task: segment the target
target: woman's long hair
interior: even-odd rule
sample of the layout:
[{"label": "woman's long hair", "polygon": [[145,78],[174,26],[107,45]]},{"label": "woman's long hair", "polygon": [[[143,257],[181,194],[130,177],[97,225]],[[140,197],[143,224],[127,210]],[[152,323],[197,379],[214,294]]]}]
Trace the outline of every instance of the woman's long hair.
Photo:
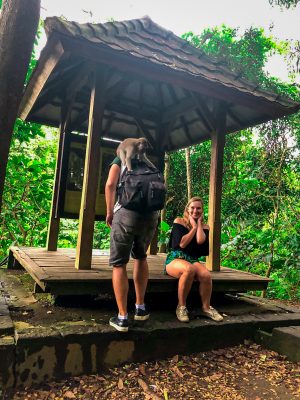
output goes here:
[{"label": "woman's long hair", "polygon": [[201,198],[196,196],[197,197],[192,197],[187,203],[185,207],[183,215],[183,219],[185,224],[188,229],[191,229],[191,225],[189,220],[189,216],[188,209],[191,203],[196,201],[201,203],[203,209],[203,200]]}]

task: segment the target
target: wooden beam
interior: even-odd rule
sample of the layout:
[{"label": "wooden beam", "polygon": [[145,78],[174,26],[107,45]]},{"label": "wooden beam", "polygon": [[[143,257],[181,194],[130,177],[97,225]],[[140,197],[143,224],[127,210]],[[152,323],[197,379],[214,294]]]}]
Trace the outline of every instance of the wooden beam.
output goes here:
[{"label": "wooden beam", "polygon": [[126,116],[126,115],[130,116],[134,118],[143,119],[150,121],[151,121],[157,124],[160,120],[160,114],[157,113],[150,110],[146,110],[145,108],[141,109],[140,109],[138,105],[134,107],[129,104],[125,104],[125,102],[119,103],[121,102],[107,102],[106,107],[106,109],[112,112],[117,112]]},{"label": "wooden beam", "polygon": [[143,104],[144,96],[144,85],[143,81],[140,81],[139,93],[139,97],[138,102],[141,110],[143,110],[143,106],[144,102]]},{"label": "wooden beam", "polygon": [[84,174],[81,202],[79,221],[79,228],[76,252],[75,269],[91,269],[92,252],[94,228],[95,212],[96,200],[99,182],[100,146],[100,141],[102,133],[102,122],[104,113],[105,99],[104,97],[107,80],[107,70],[106,68],[101,71],[95,67],[93,74],[93,81],[90,105],[89,122],[85,161]]},{"label": "wooden beam", "polygon": [[170,121],[179,117],[188,111],[194,110],[196,106],[195,102],[192,97],[188,97],[181,100],[174,105],[170,106],[163,111],[163,113],[162,122],[165,123]]},{"label": "wooden beam", "polygon": [[164,129],[160,129],[159,132],[160,137],[159,141],[161,149],[165,152],[170,146],[169,147],[170,141],[170,134],[176,122],[176,118],[175,118],[167,123],[162,124],[163,128]]},{"label": "wooden beam", "polygon": [[29,82],[19,108],[19,115],[21,119],[26,119],[41,91],[49,77],[51,73],[62,57],[64,53],[63,47],[60,41],[54,36],[50,38],[46,46],[42,52],[39,62],[36,69],[33,74]]},{"label": "wooden beam", "polygon": [[221,236],[221,207],[222,185],[223,162],[226,128],[226,109],[223,103],[221,102],[217,105],[216,122],[217,123],[216,130],[211,133],[211,158],[210,177],[209,200],[209,211],[208,222],[210,227],[209,236],[209,255],[206,260],[207,268],[213,271],[220,271],[220,258]]},{"label": "wooden beam", "polygon": [[[124,102],[120,103],[120,100],[112,100],[119,94],[128,86],[131,84],[131,81],[123,81],[119,82],[112,88],[107,90],[106,103],[105,107],[107,111],[114,112],[125,115],[128,115],[134,118],[145,119],[151,121],[157,122],[159,118],[158,114],[152,111],[142,110],[138,102],[135,107],[127,103],[126,105]],[[72,124],[71,128],[74,130],[78,129],[87,119],[88,111],[88,107],[83,107],[82,111],[77,118]],[[85,103],[85,99],[81,99],[82,103]]]},{"label": "wooden beam", "polygon": [[186,135],[186,136],[190,143],[192,142],[192,138],[190,134],[188,125],[184,117],[182,115],[180,118],[181,124],[182,122],[183,129]]},{"label": "wooden beam", "polygon": [[42,92],[37,101],[34,105],[31,111],[36,112],[43,108],[46,104],[51,103],[54,97],[62,96],[65,92],[65,89],[70,83],[73,79],[72,73],[84,62],[80,61],[71,66],[73,68],[69,68],[67,74],[65,73],[65,69],[61,69],[59,73],[52,77],[51,83],[47,84],[46,88]]},{"label": "wooden beam", "polygon": [[71,130],[71,126],[72,124],[71,119],[71,115],[73,108],[75,102],[76,96],[80,91],[84,85],[88,82],[92,69],[92,65],[90,63],[85,65],[84,66],[84,67],[79,70],[74,77],[70,85],[67,87],[66,92],[66,101],[68,105],[68,111],[65,123],[66,124],[65,129],[66,130]]},{"label": "wooden beam", "polygon": [[59,208],[59,199],[60,185],[62,172],[64,151],[65,145],[65,130],[64,130],[67,113],[67,109],[66,105],[61,107],[61,120],[59,132],[59,141],[57,153],[56,163],[55,174],[51,207],[47,238],[46,247],[48,251],[57,251],[57,246],[59,230],[60,221]]},{"label": "wooden beam", "polygon": [[128,77],[124,77],[126,78],[123,78],[112,86],[113,87],[108,88],[105,95],[106,101],[110,101],[108,100],[112,99],[117,96],[120,96],[128,86],[134,82],[134,80],[130,80]]},{"label": "wooden beam", "polygon": [[242,122],[228,107],[228,112],[227,112],[229,116],[238,126],[242,126],[245,125],[245,122]]},{"label": "wooden beam", "polygon": [[199,117],[201,121],[202,121],[208,132],[211,132],[212,130],[211,126],[207,123],[206,118],[205,119],[201,111],[201,109],[200,111],[197,107],[195,110],[196,113]]},{"label": "wooden beam", "polygon": [[137,126],[141,131],[149,142],[153,149],[156,149],[157,145],[157,144],[153,138],[152,137],[146,126],[142,120],[138,118],[134,118],[136,122]]},{"label": "wooden beam", "polygon": [[213,114],[214,113],[210,111],[204,99],[199,95],[197,95],[193,93],[192,96],[198,108],[200,109],[203,119],[205,119],[211,130],[215,130],[216,128],[216,123],[215,118]]},{"label": "wooden beam", "polygon": [[164,108],[164,102],[163,95],[162,91],[161,84],[160,82],[155,82],[154,85],[155,89],[157,93],[157,97],[158,105],[161,110]]}]

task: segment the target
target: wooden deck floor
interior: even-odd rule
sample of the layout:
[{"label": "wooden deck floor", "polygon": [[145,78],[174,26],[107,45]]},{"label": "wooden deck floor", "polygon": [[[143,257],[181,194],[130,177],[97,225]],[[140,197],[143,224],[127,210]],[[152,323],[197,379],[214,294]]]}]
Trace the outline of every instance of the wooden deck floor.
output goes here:
[{"label": "wooden deck floor", "polygon": [[[50,252],[42,248],[18,247],[10,247],[10,260],[9,267],[12,268],[16,261],[28,272],[37,284],[36,290],[49,291],[54,294],[88,294],[111,293],[112,289],[111,280],[111,269],[108,265],[108,256],[107,252],[98,250],[93,250],[92,266],[91,270],[76,270],[74,266],[75,264],[75,249],[59,249],[54,252]],[[221,271],[216,272],[212,272],[213,286],[213,290],[225,292],[234,291],[244,292],[248,290],[260,290],[266,288],[270,279],[249,273],[232,269],[231,268],[221,267]],[[159,254],[154,256],[148,256],[149,270],[149,275],[148,292],[161,292],[177,290],[177,281],[173,278],[163,274],[165,254]],[[131,259],[127,267],[130,284],[132,285],[132,270],[133,262]]]}]

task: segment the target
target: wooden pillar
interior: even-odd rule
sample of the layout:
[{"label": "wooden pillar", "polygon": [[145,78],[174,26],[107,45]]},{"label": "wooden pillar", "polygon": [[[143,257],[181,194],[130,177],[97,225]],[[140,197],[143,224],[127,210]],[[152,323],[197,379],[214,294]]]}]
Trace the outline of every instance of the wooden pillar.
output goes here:
[{"label": "wooden pillar", "polygon": [[223,163],[226,127],[226,108],[220,101],[216,114],[216,127],[211,136],[211,157],[210,178],[209,201],[209,211],[208,222],[210,227],[209,238],[210,247],[209,250],[209,255],[206,260],[207,268],[213,271],[220,271],[220,258],[221,236],[221,207],[222,185]]},{"label": "wooden pillar", "polygon": [[59,211],[59,195],[61,179],[65,146],[65,130],[67,113],[65,107],[62,107],[61,114],[61,121],[59,131],[59,141],[57,153],[57,157],[53,189],[52,202],[49,221],[46,247],[48,251],[56,251],[59,231],[60,218]]},{"label": "wooden pillar", "polygon": [[[157,227],[155,233],[148,249],[147,254],[154,255],[156,255],[158,251],[158,236],[159,230],[160,218],[159,218]],[[157,161],[156,165],[159,170],[163,173],[164,171],[164,153],[160,152],[157,152]]]},{"label": "wooden pillar", "polygon": [[100,141],[102,129],[102,123],[104,111],[104,98],[106,78],[106,71],[95,70],[93,72],[93,79],[90,103],[89,121],[85,160],[84,174],[81,201],[81,205],[79,219],[79,228],[76,252],[75,269],[90,269],[91,267],[94,226],[96,199],[99,180],[100,146]]}]

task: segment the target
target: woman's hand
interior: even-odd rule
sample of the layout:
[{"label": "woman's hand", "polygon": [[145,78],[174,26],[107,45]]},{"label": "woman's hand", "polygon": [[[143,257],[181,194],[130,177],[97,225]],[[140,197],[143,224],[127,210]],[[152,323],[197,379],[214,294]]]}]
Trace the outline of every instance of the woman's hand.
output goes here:
[{"label": "woman's hand", "polygon": [[203,214],[198,218],[197,223],[197,227],[202,227],[204,221]]},{"label": "woman's hand", "polygon": [[197,227],[196,240],[199,245],[203,244],[205,242],[206,238],[206,236],[203,229],[204,221],[203,214],[201,214],[197,221]]},{"label": "woman's hand", "polygon": [[197,228],[197,224],[198,224],[196,220],[195,222],[195,219],[191,216],[189,216],[189,221],[191,225],[192,228]]}]

